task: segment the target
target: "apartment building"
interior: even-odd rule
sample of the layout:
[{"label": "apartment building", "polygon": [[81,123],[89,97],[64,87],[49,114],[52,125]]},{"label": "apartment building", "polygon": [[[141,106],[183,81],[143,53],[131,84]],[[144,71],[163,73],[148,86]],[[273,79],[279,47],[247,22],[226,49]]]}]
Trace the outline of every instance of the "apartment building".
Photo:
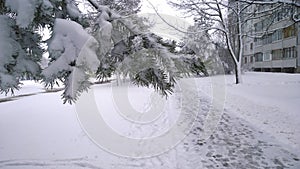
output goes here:
[{"label": "apartment building", "polygon": [[[248,36],[243,39],[244,43],[243,49],[242,68],[245,69],[257,71],[276,72],[290,72],[288,73],[300,72],[300,22],[296,23],[291,19],[292,13],[296,10],[300,12],[299,8],[288,6],[290,7],[281,7],[271,12],[271,14],[262,16],[252,20],[245,25],[244,28],[246,32],[252,32],[251,35],[253,36]],[[259,6],[260,9],[255,9],[258,6],[254,6],[250,10],[254,9],[258,11],[265,10],[267,9],[263,6]]]}]

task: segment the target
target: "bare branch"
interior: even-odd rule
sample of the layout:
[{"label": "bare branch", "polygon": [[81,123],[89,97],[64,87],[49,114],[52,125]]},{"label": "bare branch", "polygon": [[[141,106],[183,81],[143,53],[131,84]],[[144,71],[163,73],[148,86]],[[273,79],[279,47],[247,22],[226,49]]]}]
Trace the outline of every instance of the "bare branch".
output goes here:
[{"label": "bare branch", "polygon": [[279,3],[283,4],[287,4],[292,5],[298,7],[300,7],[300,1],[298,0],[240,0],[238,1],[251,4],[266,5],[271,5]]},{"label": "bare branch", "polygon": [[226,31],[227,30],[217,27],[213,27],[205,28],[200,31],[194,32],[187,31],[180,29],[175,26],[171,24],[160,15],[158,11],[154,6],[149,0],[146,0],[150,5],[153,9],[158,17],[165,23],[172,28],[182,33],[189,34],[197,34],[208,31],[209,30],[218,30],[225,33]]}]

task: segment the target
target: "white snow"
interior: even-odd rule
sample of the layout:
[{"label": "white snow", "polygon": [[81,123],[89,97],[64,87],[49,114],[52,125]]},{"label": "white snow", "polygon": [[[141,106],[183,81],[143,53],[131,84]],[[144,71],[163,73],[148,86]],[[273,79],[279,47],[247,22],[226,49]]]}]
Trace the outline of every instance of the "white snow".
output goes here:
[{"label": "white snow", "polygon": [[[118,157],[103,150],[94,144],[85,133],[81,127],[75,111],[75,107],[67,104],[62,104],[61,97],[62,92],[52,93],[45,93],[19,98],[13,101],[2,102],[0,97],[0,168],[11,169],[26,169],[53,168],[60,169],[103,168],[107,169],[160,168],[169,169],[178,168],[182,169],[213,168],[229,165],[229,168],[243,168],[247,167],[258,168],[268,167],[272,168],[281,167],[299,168],[300,133],[299,129],[300,121],[299,117],[300,109],[300,74],[272,73],[254,73],[250,72],[243,75],[243,84],[235,85],[233,75],[227,75],[225,112],[218,128],[211,138],[202,143],[198,141],[197,126],[201,127],[201,119],[206,113],[210,106],[210,97],[213,90],[210,78],[200,78],[194,79],[198,85],[200,95],[187,102],[193,108],[195,101],[199,99],[201,103],[199,107],[192,111],[199,111],[200,117],[195,124],[191,134],[180,144],[174,149],[160,156],[143,159],[131,159]],[[115,113],[110,114],[110,108],[112,110],[110,84],[94,85],[95,97],[98,102],[99,109],[106,112],[102,114],[108,122],[114,122],[112,125],[115,130],[123,130],[123,134],[126,135],[126,127],[118,127],[127,123],[119,123]],[[152,92],[148,89],[130,86],[128,98],[133,107],[138,110],[147,110],[147,100],[151,100],[150,96]],[[42,86],[31,81],[24,81],[23,88],[15,95],[41,91]],[[176,100],[176,94],[167,101],[165,110],[177,110],[179,104]],[[147,136],[147,130],[139,130],[134,133],[142,132]],[[137,127],[127,126],[128,129],[140,129]],[[160,129],[156,125],[152,129]],[[169,115],[174,114],[169,111]]]},{"label": "white snow", "polygon": [[75,2],[71,0],[70,0],[68,1],[67,2],[67,10],[69,15],[73,18],[79,18],[81,15],[79,8],[74,4]]},{"label": "white snow", "polygon": [[14,96],[26,95],[31,94],[37,93],[45,91],[45,89],[43,85],[39,83],[33,82],[35,81],[25,80],[27,81],[22,81],[21,88],[20,90],[14,90],[14,94],[13,95],[9,93],[7,95],[3,94],[0,94],[0,99],[2,98],[6,98]]},{"label": "white snow", "polygon": [[228,83],[227,91],[228,90],[226,106],[228,109],[232,109],[231,112],[235,112],[237,116],[239,116],[250,122],[254,125],[272,134],[277,139],[295,148],[300,149],[300,124],[300,75],[298,74],[263,73],[248,72],[243,79],[243,84],[239,85],[229,84],[235,80],[231,77],[227,78]]},{"label": "white snow", "polygon": [[102,11],[100,15],[97,19],[97,24],[99,25],[99,29],[96,33],[95,37],[99,43],[99,55],[100,57],[104,57],[109,51],[112,47],[113,46],[111,42],[112,38],[112,34],[113,26],[110,21],[108,21],[110,18],[109,13],[110,11],[108,7],[101,6],[101,11]]},{"label": "white snow", "polygon": [[[82,52],[88,52],[88,54],[90,54],[91,61],[94,61],[94,65],[90,65],[93,70],[97,67],[98,63],[94,60],[98,58],[97,57],[95,53],[96,47],[97,49],[97,44],[96,40],[83,29],[82,26],[77,23],[76,22],[62,19],[56,19],[52,37],[51,38],[49,45],[49,49],[50,53],[53,52],[58,55],[62,55],[59,57],[63,58],[63,60],[59,62],[64,62],[68,64],[73,61],[82,53],[83,53],[83,55],[87,54]],[[57,65],[59,66],[55,66],[56,69],[61,68],[61,66]],[[92,51],[88,51],[88,49],[90,50]]]},{"label": "white snow", "polygon": [[17,13],[16,21],[18,26],[22,27],[26,27],[33,21],[35,12],[37,7],[39,3],[39,0],[8,0],[10,1],[5,1],[5,5],[13,11]]},{"label": "white snow", "polygon": [[58,77],[64,76],[63,73],[70,72],[65,79],[65,83],[67,87],[65,90],[64,97],[74,99],[78,96],[78,92],[85,89],[88,85],[87,81],[90,75],[96,71],[100,63],[97,56],[96,51],[98,47],[98,43],[95,38],[94,38],[85,31],[82,26],[77,23],[73,21],[62,19],[56,19],[53,32],[53,35],[50,40],[49,47],[50,56],[55,59],[49,66],[42,71],[42,73],[45,77],[47,83],[52,82]]}]

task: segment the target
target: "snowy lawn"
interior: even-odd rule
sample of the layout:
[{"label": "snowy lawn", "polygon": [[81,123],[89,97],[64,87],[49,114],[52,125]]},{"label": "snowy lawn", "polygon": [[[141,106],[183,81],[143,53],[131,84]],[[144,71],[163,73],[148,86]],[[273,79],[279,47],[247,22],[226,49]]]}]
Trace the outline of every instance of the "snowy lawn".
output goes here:
[{"label": "snowy lawn", "polygon": [[[210,78],[201,78],[195,79],[199,88],[199,94],[189,101],[187,108],[182,111],[196,111],[198,116],[190,134],[172,150],[159,156],[143,159],[132,159],[119,157],[103,150],[91,141],[82,129],[73,105],[63,105],[60,99],[62,92],[46,93],[40,93],[44,90],[41,85],[28,81],[24,82],[24,86],[16,95],[39,93],[30,96],[17,98],[12,101],[5,101],[5,96],[0,96],[0,168],[9,169],[37,169],[41,168],[76,169],[88,168],[93,169],[130,169],[137,168],[141,169],[154,168],[170,169],[177,168],[181,169],[224,168],[300,168],[300,103],[300,74],[256,73],[248,72],[243,76],[244,84],[234,85],[233,75],[226,76],[226,99],[224,113],[215,132],[205,141],[199,140],[207,113],[211,106],[211,94],[212,90]],[[144,95],[151,93],[148,89],[130,87],[129,96],[131,103],[136,109],[143,110],[148,98]],[[108,105],[102,109],[109,109],[110,105],[107,98],[110,93],[108,84],[92,86],[96,91],[95,98],[101,101],[100,105]],[[177,111],[178,103],[176,92],[167,102],[167,110]],[[123,127],[124,123],[119,123],[117,121],[112,124],[115,130],[122,130],[125,135],[127,129]],[[105,111],[106,120],[112,123],[117,118]],[[201,102],[200,106],[194,106],[197,101]],[[157,129],[157,125],[152,128]]]},{"label": "snowy lawn", "polygon": [[235,113],[237,116],[242,117],[254,125],[271,134],[275,137],[275,139],[283,142],[292,147],[300,150],[300,78],[300,74],[261,73],[256,73],[252,72],[250,73],[246,73],[244,80],[244,84],[240,85],[229,85],[234,79],[228,75],[227,82],[227,88],[228,92],[226,106],[230,111]]},{"label": "snowy lawn", "polygon": [[[42,92],[44,91],[44,88],[42,84],[39,84],[32,81],[22,81],[21,90],[14,90],[14,95],[17,96],[30,94]],[[6,95],[4,94],[0,94],[0,99],[3,98],[10,98],[13,96],[10,93]]]}]

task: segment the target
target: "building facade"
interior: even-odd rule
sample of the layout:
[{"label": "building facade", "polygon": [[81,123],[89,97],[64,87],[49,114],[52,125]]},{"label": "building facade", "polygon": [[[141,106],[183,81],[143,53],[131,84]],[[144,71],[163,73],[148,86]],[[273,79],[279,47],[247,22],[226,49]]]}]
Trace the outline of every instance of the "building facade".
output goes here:
[{"label": "building facade", "polygon": [[[269,15],[265,16],[258,17],[248,22],[244,28],[246,32],[253,32],[250,34],[254,36],[246,36],[243,40],[243,53],[242,68],[248,70],[271,72],[290,72],[288,73],[300,72],[300,22],[294,22],[291,17],[295,10],[300,11],[299,8],[288,6],[290,7],[281,7],[273,11]],[[265,8],[255,9],[258,6],[255,6],[249,9],[252,10],[266,10]]]}]

